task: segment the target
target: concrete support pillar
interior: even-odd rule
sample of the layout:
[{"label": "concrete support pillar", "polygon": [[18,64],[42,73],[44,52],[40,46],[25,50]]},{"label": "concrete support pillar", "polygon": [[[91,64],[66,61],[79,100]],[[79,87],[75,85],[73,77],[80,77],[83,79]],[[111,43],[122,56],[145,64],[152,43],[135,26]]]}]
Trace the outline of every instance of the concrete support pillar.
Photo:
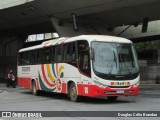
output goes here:
[{"label": "concrete support pillar", "polygon": [[27,36],[23,36],[23,37],[19,35],[11,33],[2,33],[4,34],[0,34],[0,83],[3,82],[5,82],[6,76],[7,78],[7,73],[9,69],[13,69],[16,76],[17,71],[16,73],[17,67],[17,57],[18,51],[21,47],[25,40]]},{"label": "concrete support pillar", "polygon": [[78,25],[79,30],[78,28],[78,30],[74,30],[73,28],[73,24],[68,22],[63,21],[61,24],[60,21],[56,18],[52,17],[51,20],[52,23],[54,28],[55,28],[60,37],[70,37],[79,35],[88,34],[97,34],[95,30],[89,26],[83,25]]}]

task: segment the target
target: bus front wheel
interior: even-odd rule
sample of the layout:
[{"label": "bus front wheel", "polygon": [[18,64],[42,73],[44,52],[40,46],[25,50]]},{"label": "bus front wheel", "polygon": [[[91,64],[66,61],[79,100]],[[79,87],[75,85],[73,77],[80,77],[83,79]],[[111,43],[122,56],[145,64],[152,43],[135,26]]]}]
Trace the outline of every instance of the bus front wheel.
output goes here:
[{"label": "bus front wheel", "polygon": [[72,82],[70,86],[69,92],[69,96],[71,101],[76,102],[79,100],[79,96],[77,94],[77,89],[75,83]]},{"label": "bus front wheel", "polygon": [[36,82],[34,80],[32,83],[32,91],[33,95],[38,95],[38,91],[36,86]]}]

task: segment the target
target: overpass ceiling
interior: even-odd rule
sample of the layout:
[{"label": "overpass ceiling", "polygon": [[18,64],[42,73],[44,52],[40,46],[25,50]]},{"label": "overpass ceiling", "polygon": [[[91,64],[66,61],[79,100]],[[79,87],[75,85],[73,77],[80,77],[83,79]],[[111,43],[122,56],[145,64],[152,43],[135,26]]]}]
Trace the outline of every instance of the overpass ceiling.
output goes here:
[{"label": "overpass ceiling", "polygon": [[[0,10],[0,31],[6,30],[10,30],[18,32],[22,32],[28,34],[32,33],[30,32],[31,28],[32,30],[33,33],[37,31],[42,32],[44,32],[48,30],[54,31],[54,29],[51,24],[50,19],[52,16],[65,21],[71,22],[71,13],[76,13],[78,17],[78,22],[81,23],[86,23],[99,24],[105,26],[118,26],[130,24],[133,24],[137,22],[142,22],[143,18],[148,17],[149,17],[149,20],[159,20],[160,18],[160,10],[159,8],[160,4],[160,0],[86,0],[35,0],[35,1],[25,4],[18,6]],[[43,25],[46,24],[46,28],[45,25]],[[34,28],[33,30],[32,27]]]}]

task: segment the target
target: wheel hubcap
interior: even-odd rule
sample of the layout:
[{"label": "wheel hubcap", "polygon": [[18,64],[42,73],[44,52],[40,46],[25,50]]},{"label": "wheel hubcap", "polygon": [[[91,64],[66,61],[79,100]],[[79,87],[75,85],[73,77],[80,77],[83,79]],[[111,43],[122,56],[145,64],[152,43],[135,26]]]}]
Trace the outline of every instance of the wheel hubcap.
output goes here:
[{"label": "wheel hubcap", "polygon": [[72,87],[71,96],[75,98],[77,96],[77,92],[75,87]]},{"label": "wheel hubcap", "polygon": [[36,94],[36,88],[34,83],[33,88],[33,94]]}]

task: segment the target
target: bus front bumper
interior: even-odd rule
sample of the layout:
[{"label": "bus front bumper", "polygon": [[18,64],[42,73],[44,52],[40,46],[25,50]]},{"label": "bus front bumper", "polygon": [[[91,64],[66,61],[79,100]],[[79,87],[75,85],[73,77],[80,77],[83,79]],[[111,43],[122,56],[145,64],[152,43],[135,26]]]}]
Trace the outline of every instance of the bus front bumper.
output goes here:
[{"label": "bus front bumper", "polygon": [[113,96],[136,96],[138,95],[139,87],[141,86],[137,85],[139,86],[131,86],[127,88],[122,88],[124,87],[118,88],[114,88],[108,87],[102,88],[96,85],[83,85],[83,88],[82,85],[78,85],[78,87],[81,89],[78,89],[78,91],[79,95],[93,97],[98,97]]}]

